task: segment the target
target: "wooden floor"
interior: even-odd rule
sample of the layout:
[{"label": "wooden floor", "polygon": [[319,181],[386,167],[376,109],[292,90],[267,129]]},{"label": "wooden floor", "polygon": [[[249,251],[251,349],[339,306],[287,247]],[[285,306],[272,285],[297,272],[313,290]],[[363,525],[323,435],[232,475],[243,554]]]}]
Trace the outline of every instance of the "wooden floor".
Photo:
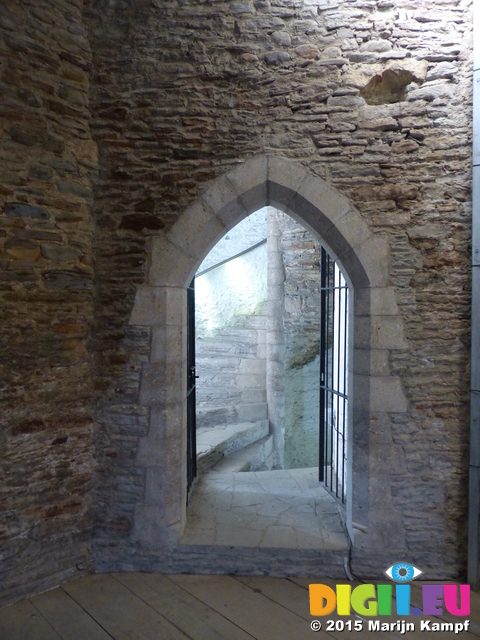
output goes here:
[{"label": "wooden floor", "polygon": [[[228,640],[301,640],[308,638],[330,639],[405,638],[412,640],[428,637],[429,633],[420,631],[420,618],[410,616],[403,620],[415,623],[415,630],[404,635],[400,631],[376,632],[368,629],[368,620],[355,616],[340,619],[363,623],[363,631],[326,631],[327,620],[340,620],[335,614],[321,619],[323,629],[315,634],[311,629],[311,622],[316,619],[309,615],[308,583],[322,582],[334,586],[334,581],[319,579],[290,578],[172,575],[137,573],[97,574],[78,579],[46,593],[4,608],[0,610],[0,640]],[[474,633],[463,631],[457,635],[452,631],[437,632],[432,636],[438,640],[450,640],[457,637],[463,640],[477,639],[480,635],[480,595],[472,593],[470,619]],[[412,591],[412,605],[419,601],[420,586],[415,582]],[[465,619],[446,616],[439,621],[458,622]],[[382,622],[397,621],[397,616],[376,618]]]}]

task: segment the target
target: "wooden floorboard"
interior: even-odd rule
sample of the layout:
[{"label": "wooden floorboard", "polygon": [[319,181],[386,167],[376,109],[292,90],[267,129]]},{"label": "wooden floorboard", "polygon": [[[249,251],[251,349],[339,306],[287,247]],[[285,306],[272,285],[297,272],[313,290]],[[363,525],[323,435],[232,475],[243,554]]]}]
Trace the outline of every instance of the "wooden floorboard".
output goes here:
[{"label": "wooden floorboard", "polygon": [[[90,575],[68,583],[56,589],[0,610],[0,640],[299,640],[315,638],[322,640],[367,640],[374,637],[421,639],[431,634],[420,631],[420,617],[402,618],[407,622],[415,622],[415,631],[403,634],[397,629],[379,634],[368,629],[369,620],[352,614],[350,619],[333,614],[319,619],[322,623],[322,630],[314,634],[309,626],[314,619],[309,612],[309,584],[322,582],[334,588],[337,581],[325,579],[151,574],[139,573]],[[474,633],[462,631],[458,636],[451,631],[435,632],[434,637],[439,640],[451,640],[454,636],[466,640],[478,640],[480,633],[477,621],[480,615],[480,594],[471,593],[471,619]],[[363,620],[363,631],[328,630],[327,620],[348,621]],[[421,583],[412,583],[412,606],[421,605]],[[436,622],[464,622],[447,613]],[[395,616],[375,618],[381,622],[395,622],[399,617]]]},{"label": "wooden floorboard", "polygon": [[312,637],[311,625],[299,616],[287,610],[280,605],[229,576],[208,576],[176,575],[171,577],[174,582],[238,626],[255,638],[261,640],[301,640]]},{"label": "wooden floorboard", "polygon": [[248,634],[236,625],[176,584],[166,576],[156,574],[122,573],[113,576],[131,591],[182,631],[190,638],[195,640],[204,638],[210,640],[252,640],[252,636]]},{"label": "wooden floorboard", "polygon": [[164,640],[186,640],[187,636],[170,622],[135,595],[117,580],[107,574],[98,574],[76,580],[66,584],[63,588],[76,602],[92,616],[94,620],[116,640],[153,640],[157,638]]},{"label": "wooden floorboard", "polygon": [[25,600],[11,606],[0,609],[0,640],[62,640],[62,638],[52,627],[30,601]]},{"label": "wooden floorboard", "polygon": [[31,602],[62,638],[67,638],[70,640],[83,640],[87,638],[90,640],[112,640],[112,636],[107,633],[94,619],[61,588],[57,588],[31,599]]},{"label": "wooden floorboard", "polygon": [[[285,579],[264,577],[259,578],[253,577],[239,577],[237,579],[251,588],[260,592],[270,599],[276,602],[285,608],[306,620],[309,628],[312,620],[319,620],[322,624],[323,630],[315,633],[315,638],[337,638],[340,640],[362,640],[372,637],[367,631],[363,632],[345,629],[342,631],[326,631],[326,620],[339,620],[342,618],[333,614],[329,615],[324,618],[320,618],[310,615],[309,596],[308,587],[301,586],[294,582]],[[311,580],[311,584],[319,582],[318,577],[315,581]],[[334,583],[330,580],[331,586],[334,587]],[[327,585],[327,580],[322,582]],[[353,614],[352,620],[356,619]]]}]

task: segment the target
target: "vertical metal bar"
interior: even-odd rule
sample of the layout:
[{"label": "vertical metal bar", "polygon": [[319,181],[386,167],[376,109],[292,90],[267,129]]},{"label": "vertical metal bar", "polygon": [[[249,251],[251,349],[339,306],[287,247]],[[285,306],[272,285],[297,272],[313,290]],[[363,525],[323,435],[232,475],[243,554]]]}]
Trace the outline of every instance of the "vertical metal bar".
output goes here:
[{"label": "vertical metal bar", "polygon": [[321,308],[320,329],[320,432],[319,477],[332,494],[344,504],[346,493],[346,443],[347,399],[348,293],[348,288],[342,273],[328,253],[322,248],[321,257],[321,293],[320,304]]},{"label": "vertical metal bar", "polygon": [[195,375],[195,279],[193,279],[187,290],[187,505],[189,498],[189,491],[197,474],[196,457],[196,404]]},{"label": "vertical metal bar", "polygon": [[[342,307],[342,300],[341,277],[340,271],[338,269],[338,283],[336,291],[339,294],[335,296],[338,298],[338,307],[336,315],[337,321],[337,373],[336,390],[340,393],[340,380],[341,358],[341,319],[342,315],[341,311]],[[340,430],[340,403],[341,399],[339,394],[337,394],[337,421],[336,466],[337,464],[336,473],[336,495],[338,498],[339,484],[339,474],[340,452],[340,439],[341,435]],[[343,467],[343,457],[342,459],[342,469]]]},{"label": "vertical metal bar", "polygon": [[346,475],[347,452],[346,441],[346,419],[348,408],[348,366],[349,368],[348,353],[348,311],[349,301],[348,288],[344,279],[345,302],[344,333],[344,393],[346,397],[344,401],[343,432],[343,479],[342,502],[345,503]]},{"label": "vertical metal bar", "polygon": [[329,323],[331,331],[331,342],[329,339],[329,344],[331,344],[331,361],[330,368],[329,395],[331,400],[330,425],[330,488],[333,492],[333,450],[334,444],[333,440],[334,428],[334,396],[333,392],[334,386],[334,369],[335,347],[334,317],[335,313],[334,288],[335,290],[335,265],[333,260],[329,256],[329,275],[331,279],[329,282],[329,292],[328,292],[330,300]]},{"label": "vertical metal bar", "polygon": [[319,481],[323,482],[325,479],[326,431],[325,410],[326,412],[325,393],[325,374],[326,340],[325,322],[326,312],[326,293],[325,289],[326,281],[326,251],[322,246],[320,263],[321,273],[320,300],[320,396],[320,415],[319,438]]}]

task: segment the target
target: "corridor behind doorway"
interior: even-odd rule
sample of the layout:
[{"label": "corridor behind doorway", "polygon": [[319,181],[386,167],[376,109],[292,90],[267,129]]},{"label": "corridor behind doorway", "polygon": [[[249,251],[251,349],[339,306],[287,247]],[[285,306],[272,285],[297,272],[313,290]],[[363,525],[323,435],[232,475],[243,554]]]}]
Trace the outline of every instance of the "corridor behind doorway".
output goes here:
[{"label": "corridor behind doorway", "polygon": [[[218,243],[200,266],[195,280],[197,429],[196,436],[198,478],[189,497],[186,527],[181,544],[226,545],[270,548],[344,550],[349,548],[344,509],[319,481],[321,297],[320,243],[302,226],[285,214],[270,207],[265,207],[243,221]],[[272,396],[275,402],[282,443],[280,449],[272,431]],[[326,362],[332,360],[331,344],[324,346]]]}]

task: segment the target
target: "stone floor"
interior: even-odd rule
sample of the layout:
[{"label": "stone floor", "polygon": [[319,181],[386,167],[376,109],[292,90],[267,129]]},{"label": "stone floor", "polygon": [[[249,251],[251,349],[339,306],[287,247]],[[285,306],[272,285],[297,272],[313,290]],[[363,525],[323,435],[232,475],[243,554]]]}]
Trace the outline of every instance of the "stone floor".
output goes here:
[{"label": "stone floor", "polygon": [[349,541],[342,519],[341,508],[329,493],[318,483],[318,468],[279,470],[232,473],[222,473],[212,470],[198,480],[193,490],[187,512],[187,525],[182,540],[182,544],[217,545],[295,549],[315,549],[344,550],[349,548]]}]

